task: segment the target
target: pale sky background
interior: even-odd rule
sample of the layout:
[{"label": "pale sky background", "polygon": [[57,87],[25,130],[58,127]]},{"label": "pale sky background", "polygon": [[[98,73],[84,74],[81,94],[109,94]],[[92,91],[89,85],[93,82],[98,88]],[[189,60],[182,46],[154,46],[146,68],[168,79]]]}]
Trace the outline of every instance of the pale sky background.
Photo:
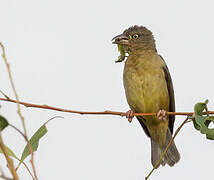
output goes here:
[{"label": "pale sky background", "polygon": [[[164,58],[170,70],[174,83],[177,111],[192,111],[195,103],[199,101],[203,101],[208,98],[210,110],[214,110],[213,60],[214,24],[214,1],[178,0],[180,1],[164,0],[159,1],[151,0],[130,1],[120,0],[103,1],[97,0],[84,1],[48,0],[1,0],[0,11],[0,40],[4,43],[17,90],[21,100],[34,103],[51,105],[74,110],[101,111],[106,110],[125,111],[129,109],[125,97],[122,80],[122,75],[124,63],[115,64],[114,62],[118,55],[116,46],[111,44],[111,39],[133,24],[144,25],[154,32],[158,51]],[[88,116],[22,107],[22,111],[26,121],[29,137],[33,134],[44,122],[54,116],[62,116],[66,119],[58,119],[47,125],[48,133],[41,140],[38,150],[35,154],[35,162],[39,180],[55,179],[96,180],[143,180],[152,168],[150,161],[150,142],[135,118],[131,124],[124,118],[117,116]],[[151,180],[160,179],[170,180],[193,179],[197,180],[213,178],[213,161],[214,141],[206,140],[206,137],[195,130],[192,124],[186,124],[175,140],[181,155],[181,161],[172,168],[167,167],[161,167],[151,176]],[[4,142],[20,156],[25,143],[22,137],[12,129],[8,128],[3,133]],[[0,102],[1,106],[0,113],[6,117],[10,123],[22,129],[20,120],[17,115],[15,104]],[[10,96],[14,97],[3,61],[0,57],[0,89]],[[18,172],[21,180],[31,180],[23,165]],[[2,155],[0,155],[1,168],[3,166],[6,174],[10,175]],[[176,118],[175,130],[185,117],[180,116]]]}]

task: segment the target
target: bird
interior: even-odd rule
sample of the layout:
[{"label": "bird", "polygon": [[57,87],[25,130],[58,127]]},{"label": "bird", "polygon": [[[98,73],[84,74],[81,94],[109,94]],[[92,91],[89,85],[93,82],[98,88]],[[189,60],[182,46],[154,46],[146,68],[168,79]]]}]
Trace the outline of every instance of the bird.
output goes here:
[{"label": "bird", "polygon": [[[125,30],[123,33],[113,38],[111,43],[118,45],[118,47],[122,48],[127,55],[126,59],[124,58],[125,64],[123,74],[123,82],[127,101],[129,105],[130,109],[127,113],[127,119],[131,122],[134,113],[147,113],[156,112],[158,116],[136,116],[146,135],[151,139],[151,162],[154,168],[172,138],[175,116],[166,114],[167,111],[171,112],[175,112],[175,100],[172,79],[168,68],[162,56],[158,54],[153,34],[150,30],[143,26],[134,25]],[[160,163],[163,167],[166,163],[171,167],[175,165],[180,159],[180,155],[173,139],[173,141],[167,152]],[[160,166],[159,164],[156,168]]]}]

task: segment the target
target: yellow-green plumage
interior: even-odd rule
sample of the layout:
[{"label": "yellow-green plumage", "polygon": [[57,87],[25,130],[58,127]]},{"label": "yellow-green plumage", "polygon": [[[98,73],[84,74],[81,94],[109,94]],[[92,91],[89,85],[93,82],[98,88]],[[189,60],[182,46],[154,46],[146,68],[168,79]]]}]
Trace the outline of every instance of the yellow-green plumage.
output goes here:
[{"label": "yellow-green plumage", "polygon": [[[167,67],[163,59],[157,52],[153,35],[148,29],[142,26],[133,26],[126,30],[120,35],[113,38],[115,44],[118,44],[123,51],[128,53],[129,55],[125,62],[124,72],[123,77],[126,96],[130,108],[135,112],[157,112],[161,110],[170,111],[175,111],[174,92],[171,77]],[[151,140],[151,162],[154,167],[156,163],[159,160],[162,153],[165,149],[172,137],[175,116],[167,116],[165,120],[161,120],[156,116],[146,116],[144,117],[137,117],[146,134]],[[180,160],[180,156],[174,142],[173,142],[161,163],[163,165],[167,164],[171,167]]]},{"label": "yellow-green plumage", "polygon": [[[136,112],[158,112],[161,108],[169,112],[169,96],[166,82],[164,73],[162,68],[165,64],[164,62],[156,52],[152,51],[147,51],[139,55],[130,55],[127,59],[125,63],[124,74],[124,84],[127,100],[132,110]],[[149,116],[145,117],[146,121],[145,125],[148,129],[150,134],[158,143],[162,148],[165,143],[166,136],[166,132],[168,127],[168,117],[166,121],[162,121],[158,120],[156,116]]]}]

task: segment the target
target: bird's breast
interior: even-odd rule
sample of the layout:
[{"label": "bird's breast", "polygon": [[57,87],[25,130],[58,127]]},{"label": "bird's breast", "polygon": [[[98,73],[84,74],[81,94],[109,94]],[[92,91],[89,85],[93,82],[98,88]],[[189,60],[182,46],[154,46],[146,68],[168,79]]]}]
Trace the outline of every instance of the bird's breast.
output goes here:
[{"label": "bird's breast", "polygon": [[142,57],[130,56],[127,60],[125,64],[123,79],[124,79],[124,86],[127,99],[128,103],[132,109],[136,112],[157,112],[161,109],[169,110],[169,97],[165,78],[164,73],[162,69],[163,63],[159,56],[153,56],[146,56]]}]

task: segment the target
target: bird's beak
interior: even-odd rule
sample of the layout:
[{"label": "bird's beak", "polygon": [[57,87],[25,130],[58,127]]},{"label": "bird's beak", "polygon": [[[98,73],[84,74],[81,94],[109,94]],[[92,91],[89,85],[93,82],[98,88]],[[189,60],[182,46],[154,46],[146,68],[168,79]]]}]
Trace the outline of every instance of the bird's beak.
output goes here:
[{"label": "bird's beak", "polygon": [[125,45],[129,45],[129,38],[123,34],[121,34],[117,36],[112,39],[112,43],[115,44]]}]

